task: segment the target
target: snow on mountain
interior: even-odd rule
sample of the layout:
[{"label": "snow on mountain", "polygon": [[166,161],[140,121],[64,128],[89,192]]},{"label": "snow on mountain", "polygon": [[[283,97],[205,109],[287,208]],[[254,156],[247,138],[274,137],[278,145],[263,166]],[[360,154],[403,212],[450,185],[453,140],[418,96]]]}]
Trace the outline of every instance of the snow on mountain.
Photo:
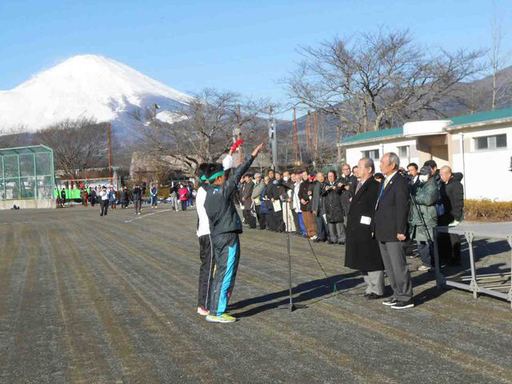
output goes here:
[{"label": "snow on mountain", "polygon": [[105,57],[94,55],[79,55],[71,58],[37,75],[13,89],[6,91],[0,91],[0,134],[14,130],[32,132],[67,119],[91,118],[99,122],[111,121],[115,131],[126,131],[140,123],[133,116],[145,116],[144,110],[159,104],[158,115],[165,117],[166,122],[172,121],[173,112],[190,102],[191,97],[148,77],[124,64]]}]

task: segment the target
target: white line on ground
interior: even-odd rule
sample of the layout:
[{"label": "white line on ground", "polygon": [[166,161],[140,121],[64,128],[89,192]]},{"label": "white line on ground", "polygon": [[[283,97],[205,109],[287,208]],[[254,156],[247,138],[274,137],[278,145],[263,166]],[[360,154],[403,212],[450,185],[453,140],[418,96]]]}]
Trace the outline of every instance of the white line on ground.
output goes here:
[{"label": "white line on ground", "polygon": [[155,214],[160,213],[171,211],[173,211],[173,209],[163,209],[165,210],[161,210],[149,213],[144,215],[144,214],[141,215],[133,218],[133,219],[123,221],[126,223],[130,223],[136,220],[141,219],[145,217],[151,216]]}]

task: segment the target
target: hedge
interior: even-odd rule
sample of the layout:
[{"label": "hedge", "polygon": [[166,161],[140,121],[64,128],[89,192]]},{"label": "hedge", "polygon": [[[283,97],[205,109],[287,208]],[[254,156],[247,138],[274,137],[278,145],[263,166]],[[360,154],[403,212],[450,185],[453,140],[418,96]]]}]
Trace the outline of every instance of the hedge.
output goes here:
[{"label": "hedge", "polygon": [[512,202],[500,202],[489,200],[475,200],[467,199],[464,204],[464,219],[470,221],[486,221],[490,222],[501,221],[512,221]]}]

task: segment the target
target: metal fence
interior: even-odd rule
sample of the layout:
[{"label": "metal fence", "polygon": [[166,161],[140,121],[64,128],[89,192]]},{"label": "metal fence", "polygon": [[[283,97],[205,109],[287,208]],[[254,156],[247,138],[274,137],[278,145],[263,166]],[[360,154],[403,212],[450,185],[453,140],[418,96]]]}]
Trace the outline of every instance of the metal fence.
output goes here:
[{"label": "metal fence", "polygon": [[30,146],[0,149],[0,201],[9,200],[45,200],[52,199],[52,193],[55,186],[54,167],[54,158],[52,149],[43,145]]}]

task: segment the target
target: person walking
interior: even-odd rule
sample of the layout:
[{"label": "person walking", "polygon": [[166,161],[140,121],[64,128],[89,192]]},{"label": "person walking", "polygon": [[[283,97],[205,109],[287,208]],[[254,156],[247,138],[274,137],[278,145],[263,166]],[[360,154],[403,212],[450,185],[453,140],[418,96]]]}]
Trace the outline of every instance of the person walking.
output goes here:
[{"label": "person walking", "polygon": [[370,300],[382,298],[384,294],[384,267],[378,243],[373,236],[372,231],[376,205],[381,185],[373,176],[375,167],[372,159],[364,158],[358,162],[358,170],[360,177],[347,216],[347,232],[345,266],[354,269],[361,271],[366,284],[366,288],[364,296]]},{"label": "person walking", "polygon": [[254,188],[254,183],[251,175],[248,174],[243,176],[242,181],[240,193],[240,198],[243,209],[243,215],[245,223],[251,228],[254,229],[256,228],[256,217],[254,216],[252,211],[253,207],[252,193]]},{"label": "person walking", "polygon": [[346,238],[344,223],[344,218],[345,214],[343,209],[341,197],[343,190],[343,188],[336,183],[337,177],[335,170],[328,171],[327,181],[323,188],[322,192],[324,197],[324,201],[327,221],[328,225],[329,241],[330,244],[345,244]]},{"label": "person walking", "polygon": [[106,216],[108,212],[109,199],[109,195],[106,186],[103,186],[99,194],[100,198],[100,216]]},{"label": "person walking", "polygon": [[375,227],[375,237],[378,241],[383,263],[393,291],[393,296],[382,303],[394,309],[405,309],[414,307],[412,282],[404,251],[403,244],[406,238],[409,207],[409,189],[407,180],[398,172],[400,161],[399,156],[392,152],[383,155],[380,161],[381,172],[385,175],[385,179],[381,186],[374,217]]},{"label": "person walking", "polygon": [[132,191],[132,199],[134,204],[135,214],[140,216],[141,212],[142,200],[143,196],[142,193],[142,189],[139,184],[135,184],[135,185]]},{"label": "person walking", "polygon": [[181,205],[181,209],[182,211],[186,211],[188,203],[189,194],[189,190],[188,189],[184,184],[180,184],[178,191],[179,200]]}]

